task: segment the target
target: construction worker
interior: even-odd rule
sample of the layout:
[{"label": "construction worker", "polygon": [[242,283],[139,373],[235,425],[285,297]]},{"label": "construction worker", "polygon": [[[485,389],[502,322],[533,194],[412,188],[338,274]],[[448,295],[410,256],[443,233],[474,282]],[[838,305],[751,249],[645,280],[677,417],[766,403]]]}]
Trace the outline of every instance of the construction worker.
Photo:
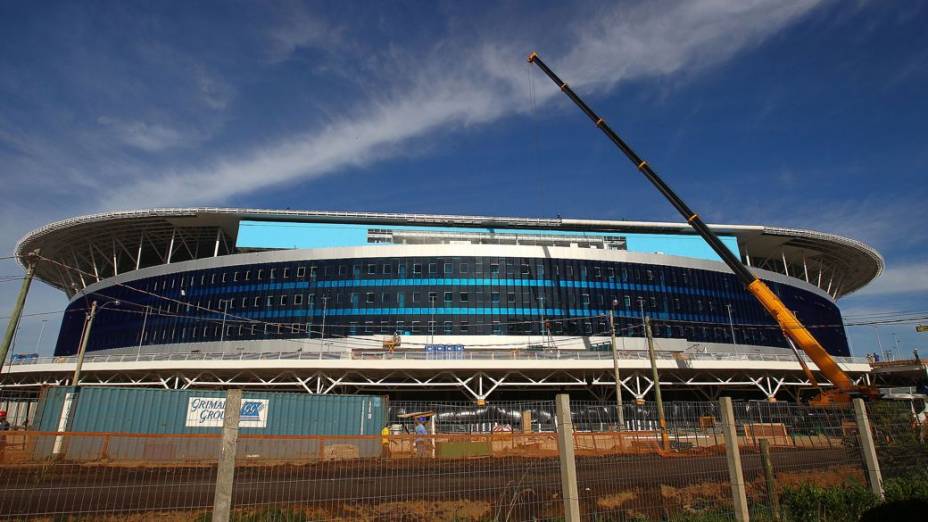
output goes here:
[{"label": "construction worker", "polygon": [[390,442],[390,438],[391,432],[389,424],[385,424],[381,431],[382,457],[387,458],[391,457]]},{"label": "construction worker", "polygon": [[427,456],[429,451],[428,441],[426,438],[428,431],[425,426],[425,417],[420,417],[416,419],[415,432],[416,437],[414,443],[417,456]]}]

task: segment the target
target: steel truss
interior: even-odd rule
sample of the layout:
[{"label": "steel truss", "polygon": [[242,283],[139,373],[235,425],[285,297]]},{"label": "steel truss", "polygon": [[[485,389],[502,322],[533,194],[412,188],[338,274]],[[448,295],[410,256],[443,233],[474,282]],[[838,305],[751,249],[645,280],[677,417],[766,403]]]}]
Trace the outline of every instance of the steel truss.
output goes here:
[{"label": "steel truss", "polygon": [[[86,386],[120,386],[174,389],[216,389],[237,388],[288,391],[303,391],[310,394],[385,393],[407,390],[432,391],[458,391],[478,401],[486,400],[495,392],[503,390],[583,390],[603,399],[614,393],[615,383],[611,371],[594,369],[529,371],[525,370],[438,370],[431,372],[411,370],[289,370],[237,370],[190,370],[85,372],[80,384]],[[801,372],[777,371],[661,371],[661,386],[666,390],[690,392],[715,401],[723,391],[738,391],[758,394],[758,398],[775,399],[778,395],[796,398],[800,390],[814,387]],[[15,372],[2,375],[0,388],[34,388],[51,385],[70,385],[69,374]],[[655,387],[648,370],[632,370],[622,374],[621,384],[626,393],[634,400],[646,400]],[[868,374],[854,375],[855,383],[870,383]]]}]

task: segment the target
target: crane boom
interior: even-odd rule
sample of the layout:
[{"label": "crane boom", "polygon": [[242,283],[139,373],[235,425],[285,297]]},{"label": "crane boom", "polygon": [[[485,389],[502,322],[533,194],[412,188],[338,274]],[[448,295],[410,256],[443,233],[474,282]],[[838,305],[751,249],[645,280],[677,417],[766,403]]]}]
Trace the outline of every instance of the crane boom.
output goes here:
[{"label": "crane boom", "polygon": [[849,402],[853,396],[873,397],[877,394],[875,389],[855,385],[850,378],[812,334],[765,283],[755,276],[720,240],[709,228],[697,213],[693,211],[633,149],[563,81],[533,52],[528,56],[528,61],[538,66],[594,123],[624,154],[686,220],[689,225],[702,237],[742,283],[776,321],[786,336],[809,356],[823,374],[836,388],[822,393],[815,401],[823,404],[838,402]]}]

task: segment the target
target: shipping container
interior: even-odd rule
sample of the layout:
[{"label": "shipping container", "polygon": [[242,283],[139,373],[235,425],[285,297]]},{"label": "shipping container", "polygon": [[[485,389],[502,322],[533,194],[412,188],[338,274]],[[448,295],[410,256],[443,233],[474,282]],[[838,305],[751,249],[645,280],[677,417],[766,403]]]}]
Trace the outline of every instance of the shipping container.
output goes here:
[{"label": "shipping container", "polygon": [[[210,390],[176,390],[104,387],[52,387],[44,392],[35,415],[34,430],[46,432],[122,433],[156,435],[162,437],[66,436],[68,444],[63,445],[60,437],[49,437],[35,448],[38,456],[64,452],[69,460],[90,460],[100,457],[104,443],[106,457],[115,460],[190,460],[215,459],[218,455],[218,439],[209,438],[193,440],[167,436],[171,434],[220,434],[226,392]],[[240,435],[378,435],[385,422],[386,406],[384,397],[355,395],[312,395],[301,393],[256,392],[246,391],[243,396],[240,423]],[[323,454],[326,445],[317,438],[283,445],[267,441],[250,440],[247,452],[254,453],[258,447],[261,452],[277,458],[292,458],[294,453]],[[379,450],[379,440],[371,439],[356,441],[357,456],[374,456]],[[63,420],[63,411],[70,412]]]}]

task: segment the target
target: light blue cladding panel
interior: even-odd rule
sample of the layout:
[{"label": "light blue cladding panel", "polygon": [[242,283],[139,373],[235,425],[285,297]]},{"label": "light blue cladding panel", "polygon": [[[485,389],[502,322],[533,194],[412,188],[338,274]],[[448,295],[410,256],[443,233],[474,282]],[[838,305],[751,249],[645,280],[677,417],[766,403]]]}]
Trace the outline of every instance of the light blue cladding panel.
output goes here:
[{"label": "light blue cladding panel", "polygon": [[[239,226],[236,244],[239,248],[286,249],[304,249],[361,246],[371,245],[367,239],[368,231],[373,228],[399,230],[525,235],[544,235],[549,234],[561,236],[600,237],[614,233],[528,229],[479,228],[471,227],[444,227],[373,225],[255,221],[242,220]],[[633,252],[656,253],[716,261],[720,260],[703,239],[696,235],[621,233],[615,232],[627,239],[627,250]],[[739,252],[736,237],[723,235],[720,240],[737,256]]]}]

